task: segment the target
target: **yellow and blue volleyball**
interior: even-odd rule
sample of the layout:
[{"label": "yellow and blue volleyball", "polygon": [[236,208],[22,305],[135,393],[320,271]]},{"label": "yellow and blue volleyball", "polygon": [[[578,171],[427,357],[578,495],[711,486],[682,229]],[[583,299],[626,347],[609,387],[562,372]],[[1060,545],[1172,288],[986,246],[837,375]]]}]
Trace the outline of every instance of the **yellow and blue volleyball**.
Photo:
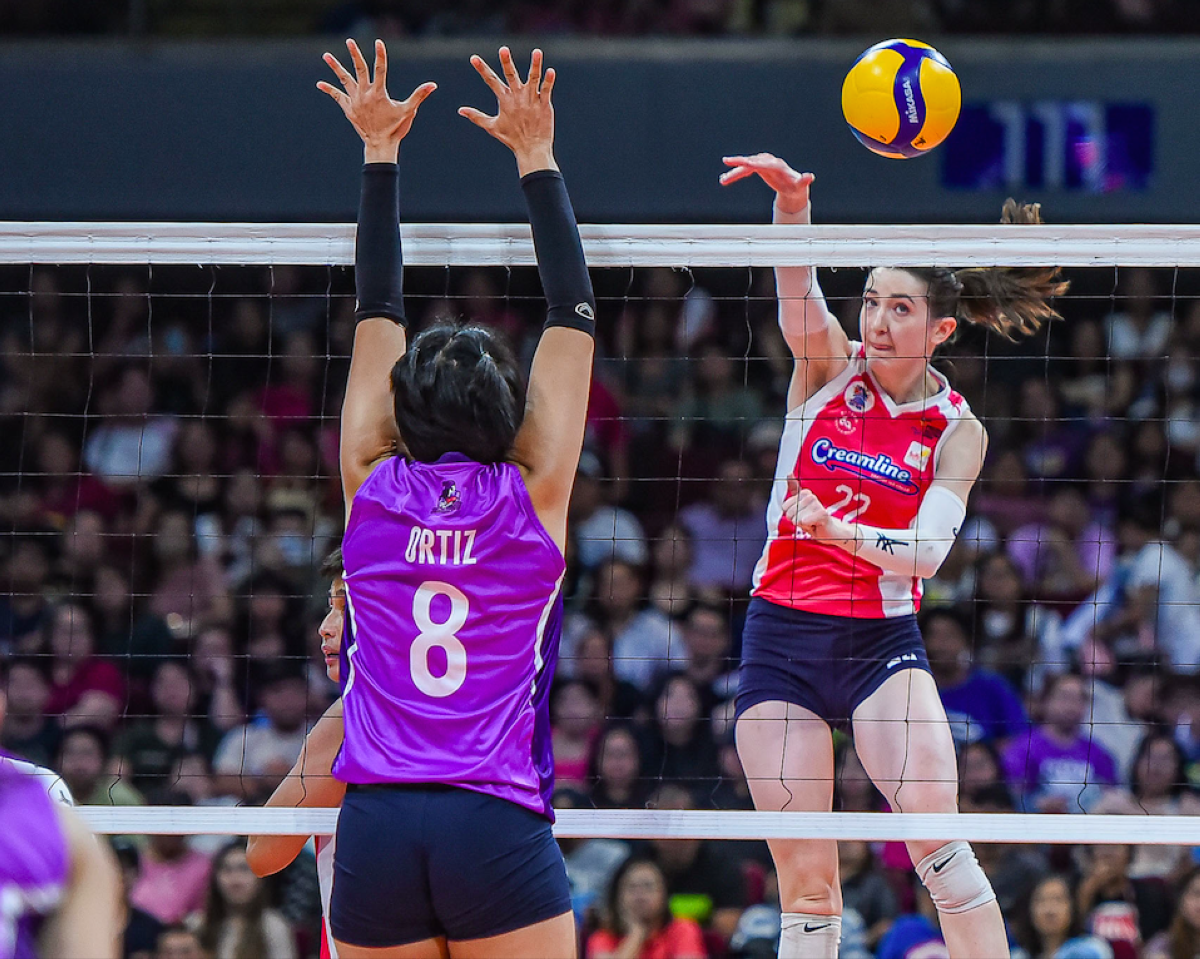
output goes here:
[{"label": "yellow and blue volleyball", "polygon": [[912,39],[891,39],[874,45],[862,53],[848,72],[842,87],[842,105],[844,117],[858,140],[869,149],[882,156],[899,159],[921,156],[940,144],[953,129],[960,112],[961,92],[958,79],[946,58],[930,45]]}]

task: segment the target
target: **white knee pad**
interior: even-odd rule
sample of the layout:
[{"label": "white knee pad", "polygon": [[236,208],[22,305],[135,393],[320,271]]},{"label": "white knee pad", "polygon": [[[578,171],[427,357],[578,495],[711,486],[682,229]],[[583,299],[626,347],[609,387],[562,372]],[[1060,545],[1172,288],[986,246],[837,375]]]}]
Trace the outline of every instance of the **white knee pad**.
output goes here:
[{"label": "white knee pad", "polygon": [[945,844],[920,862],[917,866],[917,873],[930,894],[934,904],[939,912],[949,914],[962,913],[996,900],[996,896],[988,879],[981,868],[969,844],[963,840]]}]

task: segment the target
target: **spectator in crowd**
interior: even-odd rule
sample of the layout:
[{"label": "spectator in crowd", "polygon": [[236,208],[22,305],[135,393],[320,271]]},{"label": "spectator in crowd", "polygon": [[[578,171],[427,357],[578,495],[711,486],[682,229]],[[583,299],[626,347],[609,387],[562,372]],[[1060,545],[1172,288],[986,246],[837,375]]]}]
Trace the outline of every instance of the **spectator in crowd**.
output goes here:
[{"label": "spectator in crowd", "polygon": [[254,562],[255,544],[262,531],[263,495],[257,476],[253,471],[236,467],[234,472],[223,480],[218,512],[196,516],[195,533],[197,548],[201,556],[216,558],[224,570],[225,582],[229,584],[241,583],[249,578],[255,570]]},{"label": "spectator in crowd", "polygon": [[218,564],[198,551],[192,518],[181,510],[161,513],[156,523],[152,543],[152,571],[148,583],[150,612],[164,619],[175,636],[187,638],[206,625],[229,620],[231,613],[224,580]]},{"label": "spectator in crowd", "polygon": [[661,611],[646,604],[643,578],[637,568],[618,560],[612,560],[602,565],[597,572],[594,606],[589,616],[613,637],[613,656],[615,676],[630,683],[647,693],[672,657],[672,624]]},{"label": "spectator in crowd", "polygon": [[252,802],[264,800],[287,773],[299,754],[308,731],[306,719],[307,684],[302,670],[280,664],[263,678],[259,691],[262,718],[230,730],[221,742],[213,762],[218,793]]},{"label": "spectator in crowd", "polygon": [[98,405],[100,425],[90,432],[84,447],[84,463],[90,471],[112,488],[122,490],[132,489],[140,483],[156,479],[168,472],[178,423],[173,417],[155,415],[152,384],[146,371],[139,366],[129,365],[120,371],[115,382],[101,393]]},{"label": "spectator in crowd", "polygon": [[673,917],[669,907],[667,884],[661,869],[654,859],[639,857],[628,858],[613,875],[601,926],[587,940],[585,954],[588,959],[707,959],[708,953],[700,927],[693,919]]},{"label": "spectator in crowd", "polygon": [[1177,906],[1169,927],[1155,936],[1147,942],[1143,954],[1143,959],[1190,959],[1200,953],[1200,869],[1192,868],[1178,885]]},{"label": "spectator in crowd", "polygon": [[202,717],[196,718],[192,676],[188,663],[180,660],[165,660],[157,666],[151,684],[151,698],[155,716],[129,727],[116,741],[115,749],[119,762],[120,775],[142,791],[165,784],[182,755],[198,752],[212,757],[220,741],[220,734]]},{"label": "spectator in crowd", "polygon": [[1117,527],[1118,517],[1128,501],[1128,480],[1130,468],[1126,449],[1114,430],[1109,429],[1094,433],[1085,449],[1084,458],[1084,478],[1089,510],[1095,521],[1113,529]]},{"label": "spectator in crowd", "polygon": [[144,696],[152,673],[159,662],[176,650],[172,633],[165,620],[146,609],[142,597],[132,597],[128,574],[114,565],[106,563],[94,570],[91,609],[96,623],[99,654],[120,666],[130,683],[131,696]]},{"label": "spectator in crowd", "polygon": [[304,601],[287,579],[275,571],[262,569],[248,581],[239,586],[236,602],[237,647],[251,686],[258,687],[263,673],[269,671],[280,661],[301,656],[305,643],[303,620]]},{"label": "spectator in crowd", "polygon": [[1046,519],[1021,526],[1009,536],[1006,549],[1009,556],[1017,565],[1025,582],[1039,584],[1039,595],[1062,600],[1078,602],[1091,593],[1110,572],[1116,559],[1117,543],[1115,531],[1094,519],[1080,487],[1056,485],[1048,496]]},{"label": "spectator in crowd", "polygon": [[652,605],[669,618],[675,618],[684,614],[698,596],[699,591],[690,578],[693,552],[691,534],[681,523],[671,523],[653,541],[651,552],[652,564],[652,576],[649,594]]},{"label": "spectator in crowd", "polygon": [[48,608],[46,590],[50,569],[48,537],[32,535],[17,536],[11,544],[3,581],[6,587],[4,594],[0,596],[0,653],[13,652],[36,652],[40,644],[40,634]]},{"label": "spectator in crowd", "polygon": [[[753,810],[754,806],[745,772],[737,751],[732,721],[719,733],[714,727],[714,737],[716,742],[719,779],[717,786],[709,793],[708,798],[714,808],[733,810]],[[770,865],[770,859],[764,844],[757,844],[764,857],[764,865]],[[729,705],[722,704],[718,713]],[[728,709],[728,715],[732,717],[732,709]]]},{"label": "spectator in crowd", "polygon": [[681,662],[674,663],[692,682],[700,694],[702,711],[708,716],[718,703],[732,698],[736,691],[737,664],[731,657],[730,625],[724,611],[716,605],[696,603],[685,614],[680,625],[679,633],[685,655]]},{"label": "spectator in crowd", "polygon": [[[208,856],[191,848],[183,835],[154,835],[149,838],[141,860],[139,873],[130,895],[130,902],[165,925],[180,922],[203,908],[212,865]],[[148,795],[154,805],[186,806],[190,804],[187,795],[171,789],[159,788]]]},{"label": "spectator in crowd", "polygon": [[621,360],[608,362],[620,387],[626,411],[632,421],[630,426],[635,447],[657,455],[666,436],[672,410],[685,385],[687,374],[687,361],[680,356],[675,344],[679,314],[678,303],[682,294],[677,275],[668,270],[648,270],[642,276],[648,299],[627,303],[617,323],[617,353]]},{"label": "spectator in crowd", "polygon": [[664,677],[653,699],[652,733],[644,765],[648,774],[660,780],[682,784],[694,793],[701,794],[715,788],[718,777],[716,749],[711,730],[709,715],[704,709],[704,696],[694,681],[683,672],[673,672]]},{"label": "spectator in crowd", "polygon": [[143,804],[142,796],[127,782],[108,773],[111,756],[109,738],[104,730],[94,726],[81,725],[68,728],[62,737],[56,768],[78,805],[132,806]]},{"label": "spectator in crowd", "polygon": [[1121,554],[1111,587],[1113,605],[1106,611],[1097,610],[1101,618],[1095,627],[1095,636],[1108,644],[1122,659],[1164,657],[1177,672],[1193,673],[1200,669],[1200,591],[1186,562],[1174,548],[1161,539],[1157,520],[1138,509],[1130,509],[1122,515],[1119,526]]},{"label": "spectator in crowd", "polygon": [[1164,359],[1172,325],[1171,312],[1163,307],[1155,274],[1149,268],[1125,268],[1119,272],[1115,303],[1120,308],[1109,314],[1105,321],[1108,355],[1118,358],[1143,361]]},{"label": "spectator in crowd", "polygon": [[44,664],[41,659],[30,656],[10,659],[2,670],[6,678],[7,709],[0,732],[0,746],[18,756],[38,765],[51,766],[58,753],[62,735],[62,726],[46,712],[50,697],[50,687]]},{"label": "spectator in crowd", "polygon": [[677,522],[690,534],[693,559],[687,579],[698,589],[716,589],[736,594],[743,594],[749,589],[755,565],[761,555],[766,538],[763,505],[758,496],[759,486],[748,464],[740,460],[727,460],[718,467],[717,475],[708,485],[708,498],[681,509]]},{"label": "spectator in crowd", "polygon": [[1076,890],[1077,909],[1088,932],[1114,943],[1124,943],[1135,950],[1168,926],[1171,909],[1168,887],[1158,879],[1130,879],[1128,872],[1132,859],[1132,846],[1106,844],[1077,847],[1077,853],[1082,863],[1081,874]]},{"label": "spectator in crowd", "polygon": [[998,448],[986,462],[978,487],[978,496],[972,496],[972,508],[987,519],[1001,536],[1006,536],[1019,527],[1040,520],[1042,516],[1041,504],[1018,449],[1004,446]]},{"label": "spectator in crowd", "polygon": [[746,436],[763,414],[762,404],[758,393],[739,382],[737,367],[727,348],[711,339],[694,347],[694,375],[672,414],[673,431],[671,439],[675,449],[689,449],[698,460],[697,467],[706,462],[712,471],[724,459],[739,452]]},{"label": "spectator in crowd", "polygon": [[639,567],[647,562],[648,554],[645,534],[639,521],[630,511],[606,502],[603,485],[604,471],[599,456],[585,449],[580,457],[569,507],[569,517],[577,547],[579,561],[586,570],[594,571],[603,563],[615,559]]},{"label": "spectator in crowd", "polygon": [[865,939],[868,947],[874,948],[886,932],[899,912],[896,896],[890,884],[879,869],[870,845],[865,840],[838,841],[838,863],[843,905],[857,912],[865,924]]},{"label": "spectator in crowd", "polygon": [[588,621],[574,646],[574,655],[569,660],[559,659],[564,668],[562,674],[585,681],[593,688],[599,701],[600,713],[605,719],[647,719],[645,699],[637,687],[615,676],[611,641],[606,631]]},{"label": "spectator in crowd", "polygon": [[121,841],[113,844],[113,849],[120,871],[122,886],[122,902],[124,909],[124,918],[122,942],[124,959],[155,959],[158,939],[164,925],[149,913],[131,904],[130,897],[139,874],[141,857],[137,847],[132,843]]},{"label": "spectator in crowd", "polygon": [[[741,844],[690,839],[660,839],[651,841],[650,846],[666,880],[667,894],[671,902],[676,903],[675,916],[693,918],[722,944],[728,942],[746,905],[745,860]],[[680,785],[667,783],[661,786],[651,800],[650,807],[662,810],[696,809],[695,793]]]},{"label": "spectator in crowd", "polygon": [[1088,686],[1078,673],[1063,673],[1048,680],[1041,700],[1040,719],[1037,725],[1011,738],[1003,754],[1006,778],[1024,811],[1059,812],[1084,812],[1091,808],[1104,788],[1116,784],[1116,766],[1112,757],[1090,734],[1084,724],[1089,712]]},{"label": "spectator in crowd", "polygon": [[172,466],[168,474],[150,484],[149,488],[160,508],[167,512],[180,512],[191,518],[198,531],[201,521],[219,512],[221,505],[221,488],[218,438],[212,421],[200,418],[191,418],[183,422],[177,434],[172,454]]},{"label": "spectator in crowd", "polygon": [[213,728],[225,733],[244,722],[245,716],[241,693],[235,685],[235,673],[239,669],[234,657],[232,634],[225,627],[210,627],[196,636],[192,645],[191,662],[197,714],[206,716]]},{"label": "spectator in crowd", "polygon": [[977,740],[962,744],[958,758],[960,794],[964,801],[977,793],[982,794],[998,787],[1007,794],[1008,790],[1001,757],[996,744],[986,740]]},{"label": "spectator in crowd", "polygon": [[638,734],[630,723],[619,721],[609,721],[595,741],[589,765],[590,798],[593,805],[598,809],[644,808],[649,795],[642,767],[642,749]]},{"label": "spectator in crowd", "polygon": [[91,583],[97,568],[105,557],[107,532],[105,521],[99,514],[88,510],[80,510],[64,525],[60,539],[57,558],[51,577],[56,592],[80,594],[90,592]]},{"label": "spectator in crowd", "polygon": [[878,959],[949,959],[941,932],[936,910],[923,884],[916,884],[914,891],[916,911],[899,915],[879,943],[875,955]]},{"label": "spectator in crowd", "polygon": [[1084,933],[1068,881],[1060,875],[1050,874],[1035,885],[1024,902],[1018,906],[1012,925],[1023,959],[1113,959],[1113,949],[1105,940]]},{"label": "spectator in crowd", "polygon": [[124,677],[118,667],[96,655],[96,635],[91,613],[83,606],[68,601],[58,605],[49,613],[44,632],[45,651],[49,656],[50,695],[46,708],[49,714],[60,717],[64,725],[89,724],[112,730],[125,707],[126,685]]},{"label": "spectator in crowd", "polygon": [[[1168,731],[1158,729],[1150,732],[1142,739],[1133,762],[1129,788],[1110,789],[1091,810],[1097,814],[1161,815],[1200,815],[1200,799],[1189,790],[1186,774],[1186,758],[1182,748]],[[1152,878],[1170,881],[1178,878],[1186,869],[1190,861],[1189,851],[1185,847],[1166,845],[1142,845],[1135,847],[1128,874],[1131,879]]]},{"label": "spectator in crowd", "polygon": [[1063,416],[1058,393],[1048,377],[1034,377],[1023,380],[1020,387],[1017,418],[1023,428],[1024,440],[1021,452],[1027,475],[1039,490],[1049,490],[1055,482],[1073,479],[1077,475],[1086,434],[1078,425]]},{"label": "spectator in crowd", "polygon": [[582,791],[587,790],[589,762],[604,719],[596,693],[586,681],[568,678],[558,681],[551,690],[550,707],[551,740],[555,766],[555,782],[561,786]]},{"label": "spectator in crowd", "polygon": [[1100,426],[1112,415],[1123,415],[1132,402],[1135,383],[1132,367],[1128,364],[1112,364],[1105,342],[1105,333],[1100,320],[1074,316],[1066,328],[1069,339],[1054,372],[1060,393],[1069,413],[1084,417],[1091,425]]},{"label": "spectator in crowd", "polygon": [[181,923],[165,927],[158,937],[154,959],[209,959],[196,932]]},{"label": "spectator in crowd", "polygon": [[1064,655],[1059,651],[1061,622],[1057,614],[1029,599],[1018,569],[1006,554],[999,552],[984,557],[980,562],[977,581],[977,599],[974,611],[974,660],[977,665],[997,673],[1021,693],[1035,692],[1040,688],[1047,670],[1065,668]]},{"label": "spectator in crowd", "polygon": [[60,430],[48,430],[37,442],[35,470],[38,474],[38,516],[53,528],[62,529],[81,511],[90,512],[103,520],[112,521],[120,507],[119,497],[112,489],[85,470],[81,469],[79,443]]},{"label": "spectator in crowd", "polygon": [[224,847],[214,859],[205,908],[197,926],[201,943],[212,959],[239,959],[250,956],[266,959],[297,959],[297,948],[295,938],[287,922],[278,911],[268,905],[268,893],[264,881],[255,875],[247,863],[245,839],[238,839]]},{"label": "spectator in crowd", "polygon": [[922,613],[920,622],[931,669],[956,742],[960,745],[982,739],[1002,742],[1024,729],[1028,721],[1019,697],[1013,689],[999,674],[973,666],[970,648],[970,621],[953,609],[935,608]]}]

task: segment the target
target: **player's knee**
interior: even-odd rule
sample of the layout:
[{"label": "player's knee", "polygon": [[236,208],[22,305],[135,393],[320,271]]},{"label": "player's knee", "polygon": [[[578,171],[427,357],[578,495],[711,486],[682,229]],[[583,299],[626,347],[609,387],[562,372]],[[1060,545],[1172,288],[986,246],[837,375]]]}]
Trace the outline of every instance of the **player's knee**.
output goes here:
[{"label": "player's knee", "polygon": [[994,901],[996,897],[989,880],[980,866],[969,844],[963,841],[955,841],[943,845],[922,860],[917,866],[917,872],[939,912],[950,914],[962,913]]},{"label": "player's knee", "polygon": [[796,843],[794,848],[785,852],[776,845],[773,850],[776,861],[781,907],[784,912],[832,914],[841,912],[841,904],[836,855],[825,855],[823,850],[812,849],[813,843]]}]

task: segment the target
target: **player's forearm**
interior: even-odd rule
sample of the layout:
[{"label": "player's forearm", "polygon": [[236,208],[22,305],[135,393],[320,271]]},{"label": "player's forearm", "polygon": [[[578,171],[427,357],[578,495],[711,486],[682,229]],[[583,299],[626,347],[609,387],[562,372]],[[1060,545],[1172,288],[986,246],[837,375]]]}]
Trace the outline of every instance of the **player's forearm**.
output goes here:
[{"label": "player's forearm", "polygon": [[279,872],[292,863],[303,849],[308,837],[294,836],[265,835],[249,837],[247,845],[247,862],[253,872],[260,877],[265,877]]},{"label": "player's forearm", "polygon": [[390,161],[368,161],[363,167],[356,237],[355,275],[357,298],[356,319],[361,320],[376,317],[386,317],[403,326],[407,325],[402,296],[403,267],[401,237],[399,226],[399,174],[394,154]]},{"label": "player's forearm", "polygon": [[914,525],[904,529],[883,528],[835,519],[831,520],[824,540],[886,571],[922,579],[933,577],[949,554],[966,514],[965,504],[953,493],[943,487],[933,486],[926,493]]},{"label": "player's forearm", "polygon": [[[775,274],[780,328],[786,340],[793,349],[812,333],[824,331],[827,324],[828,310],[818,282],[815,268],[808,266],[776,267]],[[811,224],[810,208],[807,201],[799,211],[781,208],[778,198],[773,210],[773,223],[786,225]]]},{"label": "player's forearm", "polygon": [[540,276],[547,302],[546,327],[563,326],[595,335],[595,298],[574,213],[563,178],[555,169],[544,168],[524,176],[521,181],[529,216]]}]

